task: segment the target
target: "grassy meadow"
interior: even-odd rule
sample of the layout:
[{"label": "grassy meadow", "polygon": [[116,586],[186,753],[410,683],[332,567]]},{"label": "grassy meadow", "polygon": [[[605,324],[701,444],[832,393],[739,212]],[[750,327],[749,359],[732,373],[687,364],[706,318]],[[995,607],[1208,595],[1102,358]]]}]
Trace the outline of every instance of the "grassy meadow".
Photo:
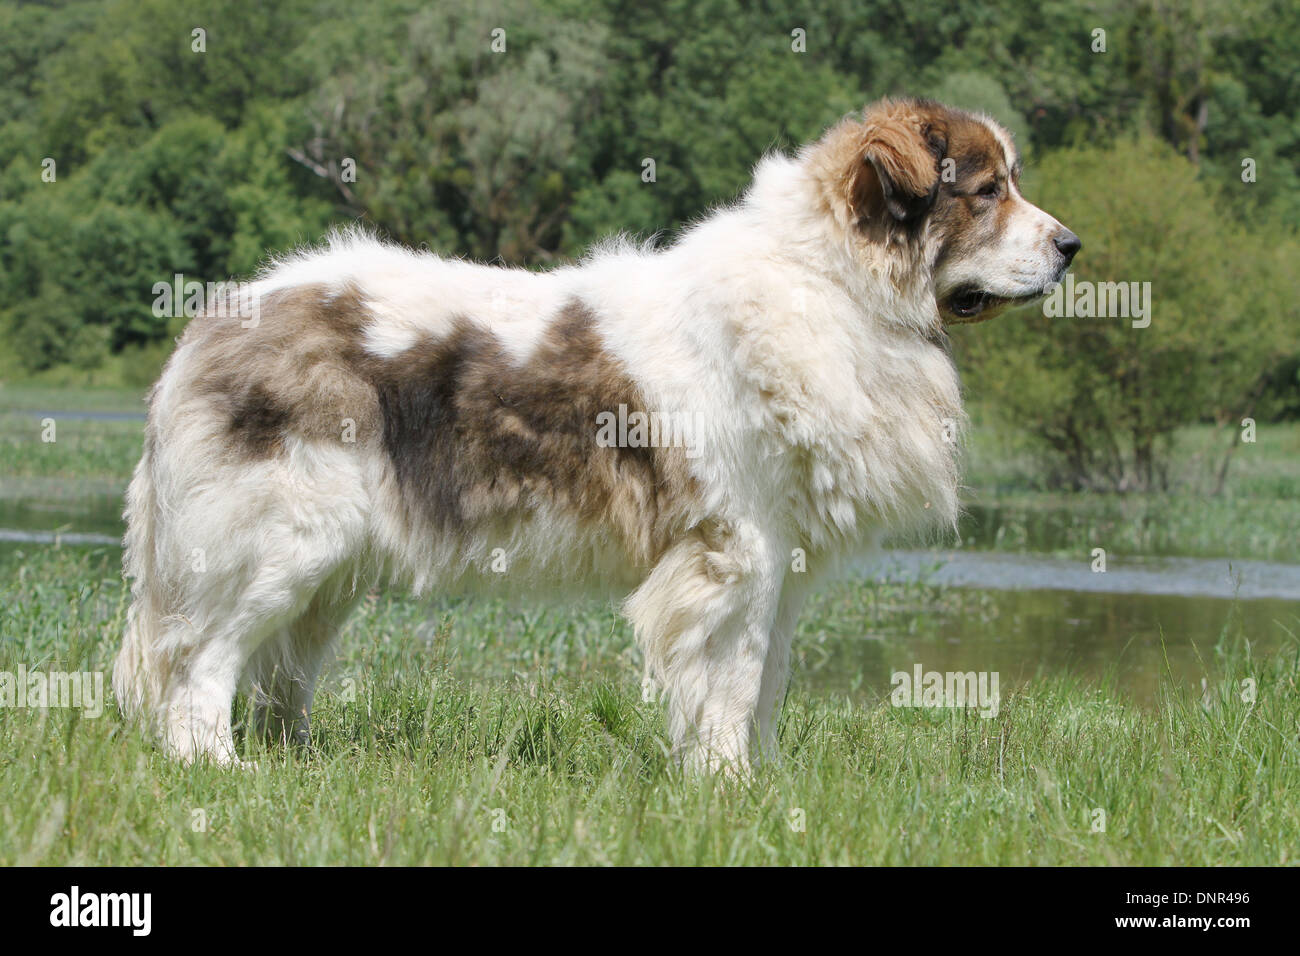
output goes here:
[{"label": "grassy meadow", "polygon": [[968,442],[963,506],[981,519],[966,543],[994,550],[1086,555],[1092,547],[1103,546],[1113,553],[1199,557],[1228,556],[1300,563],[1300,424],[1259,424],[1254,442],[1239,444],[1232,455],[1222,495],[1209,494],[1220,459],[1216,453],[1232,443],[1233,433],[1204,426],[1183,427],[1173,436],[1169,491],[1123,494],[1059,492],[1044,487],[1045,463],[1031,452],[1024,436],[1005,426],[981,425],[978,411]]},{"label": "grassy meadow", "polygon": [[[1004,689],[999,714],[987,720],[968,710],[895,708],[860,685],[862,673],[839,673],[832,689],[814,689],[809,673],[864,664],[836,650],[845,635],[903,634],[944,614],[979,614],[978,593],[910,584],[845,583],[819,593],[801,620],[794,679],[781,728],[784,759],[744,781],[684,779],[668,758],[659,708],[640,700],[638,659],[627,630],[609,606],[537,607],[500,601],[427,603],[377,591],[361,602],[318,694],[311,750],[289,753],[241,741],[259,769],[237,772],[170,764],[119,722],[110,700],[95,719],[75,709],[0,709],[0,864],[1284,864],[1295,860],[1300,832],[1300,640],[1262,658],[1252,648],[1256,636],[1230,620],[1216,646],[1204,648],[1205,692],[1191,696],[1171,680],[1151,706],[1138,706],[1108,681],[1088,683],[1047,673]],[[117,548],[0,543],[0,670],[102,671],[107,679],[128,601]],[[138,408],[138,396],[121,393],[59,395],[0,388],[0,503],[35,526],[43,500],[73,530],[84,530],[76,508],[89,500],[87,520],[115,508],[139,447],[140,422],[58,418],[56,442],[41,443],[39,412],[65,407],[104,412]],[[1172,553],[1224,553],[1287,560],[1296,558],[1287,468],[1300,432],[1279,430],[1249,459],[1222,500],[1173,495],[1158,507],[1211,515],[1212,527],[1174,523],[1163,542]],[[1033,540],[1036,512],[1063,505],[1071,535],[1132,534],[1135,544],[1150,544],[1122,512],[1143,502],[1054,496],[1028,484],[1033,464],[986,452],[997,443],[977,428],[969,480],[980,500],[1002,508],[1002,548]]]},{"label": "grassy meadow", "polygon": [[[205,765],[183,768],[161,758],[108,712],[93,720],[74,710],[0,710],[0,862],[64,864],[1279,864],[1291,862],[1300,841],[1299,645],[1268,660],[1252,660],[1243,634],[1228,634],[1205,663],[1216,676],[1200,701],[1172,691],[1154,709],[1135,707],[1107,689],[1048,678],[1005,696],[995,719],[960,710],[913,710],[792,691],[782,724],[783,763],[760,769],[751,782],[685,780],[667,759],[658,708],[640,701],[627,635],[605,608],[565,613],[512,610],[496,602],[428,617],[403,600],[375,597],[354,618],[318,699],[312,751],[288,754],[247,743],[258,770],[228,773]],[[11,550],[0,562],[4,667],[107,670],[126,608],[112,549]],[[815,634],[850,609],[869,616],[870,589],[836,590],[815,603],[802,627]],[[1243,702],[1240,680],[1255,680],[1255,703]]]}]

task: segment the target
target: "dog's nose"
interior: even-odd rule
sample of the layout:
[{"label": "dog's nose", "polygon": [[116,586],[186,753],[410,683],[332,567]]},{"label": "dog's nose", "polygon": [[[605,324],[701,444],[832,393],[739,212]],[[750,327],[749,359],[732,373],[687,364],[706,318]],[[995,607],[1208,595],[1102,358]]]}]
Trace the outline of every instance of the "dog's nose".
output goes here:
[{"label": "dog's nose", "polygon": [[1071,261],[1082,245],[1081,240],[1072,232],[1067,229],[1054,237],[1054,244],[1065,260],[1067,264]]}]

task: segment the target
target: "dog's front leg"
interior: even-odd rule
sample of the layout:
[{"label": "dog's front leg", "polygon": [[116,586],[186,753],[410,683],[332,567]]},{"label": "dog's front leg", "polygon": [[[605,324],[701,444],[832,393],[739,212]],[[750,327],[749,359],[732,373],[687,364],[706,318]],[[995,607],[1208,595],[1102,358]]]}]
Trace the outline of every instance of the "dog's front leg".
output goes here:
[{"label": "dog's front leg", "polygon": [[757,735],[764,674],[785,571],[779,549],[752,525],[723,523],[690,537],[670,548],[625,606],[646,658],[647,672],[662,690],[667,703],[669,733],[675,750],[688,770],[742,772],[747,768]]}]

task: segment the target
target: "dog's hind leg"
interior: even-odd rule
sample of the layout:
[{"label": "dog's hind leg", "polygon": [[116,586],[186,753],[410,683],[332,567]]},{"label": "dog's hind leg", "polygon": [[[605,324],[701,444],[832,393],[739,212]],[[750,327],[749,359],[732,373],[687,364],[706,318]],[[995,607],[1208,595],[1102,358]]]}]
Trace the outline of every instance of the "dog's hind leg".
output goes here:
[{"label": "dog's hind leg", "polygon": [[231,709],[233,698],[248,662],[259,654],[267,641],[284,631],[291,630],[296,619],[303,615],[314,589],[311,579],[293,579],[278,562],[262,565],[243,588],[224,590],[234,599],[213,607],[200,607],[190,616],[178,616],[170,654],[169,679],[165,682],[160,711],[162,745],[168,753],[186,762],[205,756],[220,764],[238,763],[232,734]]},{"label": "dog's hind leg", "polygon": [[[363,534],[361,512],[345,499],[315,496],[300,475],[291,483],[265,466],[260,472],[212,482],[172,499],[180,504],[169,509],[156,508],[146,536],[136,535],[134,553],[148,553],[150,561],[132,566],[146,574],[138,580],[126,639],[113,683],[128,715],[139,714],[169,754],[187,763],[203,756],[224,765],[237,762],[231,724],[231,704],[240,679],[265,642],[292,628],[309,610],[317,593],[357,551]],[[314,679],[324,650],[308,643],[295,668]],[[292,713],[311,698],[295,691],[287,700]]]},{"label": "dog's hind leg", "polygon": [[315,596],[304,613],[262,645],[246,667],[244,680],[254,698],[253,730],[269,742],[305,746],[310,745],[310,719],[316,684],[322,667],[349,612],[356,603],[348,581],[327,583]]},{"label": "dog's hind leg", "polygon": [[248,556],[230,548],[231,540],[218,536],[212,516],[221,514],[220,503],[201,493],[185,493],[168,499],[160,493],[158,479],[169,475],[158,458],[156,437],[151,426],[146,435],[146,451],[135,472],[128,494],[125,570],[132,579],[132,596],[123,643],[114,665],[113,687],[124,717],[139,724],[169,755],[188,763],[204,754],[222,765],[236,762],[229,715],[235,682],[248,651],[262,635],[255,632],[240,635],[238,628],[252,623],[238,605],[246,587]]}]

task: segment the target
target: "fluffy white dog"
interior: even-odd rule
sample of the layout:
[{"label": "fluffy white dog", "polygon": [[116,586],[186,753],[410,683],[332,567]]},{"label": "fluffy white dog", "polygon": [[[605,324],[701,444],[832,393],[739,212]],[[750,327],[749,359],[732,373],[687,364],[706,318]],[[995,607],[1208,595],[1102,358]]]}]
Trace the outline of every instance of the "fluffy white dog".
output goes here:
[{"label": "fluffy white dog", "polygon": [[314,686],[335,635],[358,596],[383,579],[423,592],[591,587],[621,591],[649,672],[666,696],[670,739],[692,768],[743,767],[760,747],[772,751],[797,615],[818,574],[886,532],[953,525],[958,511],[957,441],[963,417],[958,377],[947,352],[943,323],[989,317],[1008,302],[1037,298],[1064,274],[1080,240],[1018,193],[1019,161],[1007,133],[990,120],[925,101],[879,101],[793,156],[764,157],[743,200],[711,215],[663,250],[609,242],[579,264],[540,274],[442,259],[348,233],[277,263],[239,297],[192,320],[151,396],[145,450],[128,491],[126,568],[134,597],[113,683],[120,704],[178,758],[235,762],[230,705],[240,682],[254,695],[261,723],[273,738],[306,739]]}]

